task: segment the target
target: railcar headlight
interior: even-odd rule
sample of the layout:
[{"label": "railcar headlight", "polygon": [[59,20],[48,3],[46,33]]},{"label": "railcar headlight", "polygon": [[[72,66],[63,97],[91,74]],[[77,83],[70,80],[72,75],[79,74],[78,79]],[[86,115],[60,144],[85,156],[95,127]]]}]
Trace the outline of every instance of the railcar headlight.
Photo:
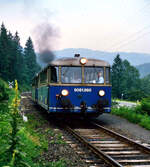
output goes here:
[{"label": "railcar headlight", "polygon": [[87,63],[87,59],[85,58],[81,58],[80,61],[81,64],[83,65]]},{"label": "railcar headlight", "polygon": [[105,91],[104,90],[100,90],[99,92],[99,96],[104,96],[105,95]]},{"label": "railcar headlight", "polygon": [[64,89],[61,91],[61,94],[64,96],[68,96],[69,92],[68,90]]}]

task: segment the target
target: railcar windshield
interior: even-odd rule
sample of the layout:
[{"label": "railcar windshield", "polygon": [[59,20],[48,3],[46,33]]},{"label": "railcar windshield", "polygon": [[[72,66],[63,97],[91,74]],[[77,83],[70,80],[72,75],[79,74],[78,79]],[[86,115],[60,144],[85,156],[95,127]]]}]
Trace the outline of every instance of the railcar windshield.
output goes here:
[{"label": "railcar windshield", "polygon": [[84,79],[85,83],[102,84],[104,84],[104,68],[102,67],[85,67],[84,70]]},{"label": "railcar windshield", "polygon": [[61,67],[61,82],[64,83],[82,83],[82,72],[81,67]]}]

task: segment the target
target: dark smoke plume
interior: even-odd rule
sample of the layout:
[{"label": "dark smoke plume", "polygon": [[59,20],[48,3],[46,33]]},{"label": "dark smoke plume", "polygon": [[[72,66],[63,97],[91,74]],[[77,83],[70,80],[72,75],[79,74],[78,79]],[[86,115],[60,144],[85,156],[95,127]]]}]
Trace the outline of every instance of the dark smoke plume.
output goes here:
[{"label": "dark smoke plume", "polygon": [[55,57],[54,53],[52,51],[55,45],[56,45],[56,41],[59,36],[58,33],[58,29],[53,27],[52,25],[47,23],[43,23],[43,24],[38,25],[35,29],[34,33],[36,38],[36,43],[38,47],[39,54],[39,58],[41,62],[46,64],[53,60]]}]

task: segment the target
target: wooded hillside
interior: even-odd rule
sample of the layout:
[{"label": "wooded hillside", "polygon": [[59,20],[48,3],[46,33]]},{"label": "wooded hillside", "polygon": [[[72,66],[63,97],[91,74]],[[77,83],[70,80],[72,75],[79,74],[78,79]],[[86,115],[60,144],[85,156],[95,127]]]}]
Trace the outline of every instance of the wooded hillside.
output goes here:
[{"label": "wooded hillside", "polygon": [[14,81],[15,79],[18,80],[19,85],[21,89],[29,89],[33,76],[40,70],[40,66],[37,64],[36,59],[36,55],[34,50],[33,43],[31,37],[28,38],[25,45],[25,48],[22,47],[20,43],[20,38],[18,32],[15,33],[15,35],[12,35],[12,33],[6,29],[5,25],[3,24],[2,23],[0,30],[0,78],[1,78],[8,82],[9,81]]}]

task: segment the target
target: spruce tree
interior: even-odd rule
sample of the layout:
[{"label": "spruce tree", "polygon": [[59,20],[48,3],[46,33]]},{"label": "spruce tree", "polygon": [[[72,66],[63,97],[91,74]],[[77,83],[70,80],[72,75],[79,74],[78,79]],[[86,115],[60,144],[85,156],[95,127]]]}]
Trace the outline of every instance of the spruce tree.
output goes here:
[{"label": "spruce tree", "polygon": [[34,50],[33,43],[30,37],[29,37],[25,45],[24,52],[25,63],[26,67],[25,68],[27,76],[26,74],[26,80],[28,84],[31,84],[32,80],[32,79],[39,70],[40,68],[36,61],[36,55]]},{"label": "spruce tree", "polygon": [[11,56],[9,50],[11,43],[9,40],[7,33],[7,29],[5,28],[4,24],[1,25],[0,36],[0,78],[1,76],[4,80],[8,81],[6,80],[9,80],[9,74],[10,76],[9,72],[10,56]]},{"label": "spruce tree", "polygon": [[23,57],[22,48],[20,44],[20,39],[18,33],[19,32],[16,32],[14,37],[13,38],[13,62],[14,70],[13,68],[14,74],[14,79],[17,79],[20,84],[22,84],[24,80],[23,76],[24,72],[24,62]]},{"label": "spruce tree", "polygon": [[[139,71],[126,60],[124,60],[123,63],[123,67],[124,71],[123,72],[123,77],[124,75],[122,82],[123,90],[124,98],[127,99],[131,99],[130,97],[133,92],[135,92],[139,91],[140,85]],[[134,98],[136,98],[135,96],[134,94]]]},{"label": "spruce tree", "polygon": [[120,55],[117,55],[114,60],[114,62],[112,66],[112,93],[114,97],[126,99],[134,100],[132,95],[132,98],[131,95],[132,94],[134,93],[134,98],[138,99],[135,96],[135,92],[139,92],[140,84],[139,72],[138,71],[134,66],[130,65],[130,63],[126,60],[122,61],[122,58],[121,60]]},{"label": "spruce tree", "polygon": [[15,79],[14,75],[15,77],[14,70],[14,64],[15,60],[13,52],[13,36],[10,31],[8,34],[9,45],[10,43],[9,50],[8,51],[10,55],[9,60],[9,79],[10,81],[14,81],[14,77]]},{"label": "spruce tree", "polygon": [[123,89],[122,85],[123,75],[123,64],[119,54],[115,57],[114,62],[112,66],[112,76],[111,74],[112,80],[112,95],[117,98],[121,98],[122,97]]}]

